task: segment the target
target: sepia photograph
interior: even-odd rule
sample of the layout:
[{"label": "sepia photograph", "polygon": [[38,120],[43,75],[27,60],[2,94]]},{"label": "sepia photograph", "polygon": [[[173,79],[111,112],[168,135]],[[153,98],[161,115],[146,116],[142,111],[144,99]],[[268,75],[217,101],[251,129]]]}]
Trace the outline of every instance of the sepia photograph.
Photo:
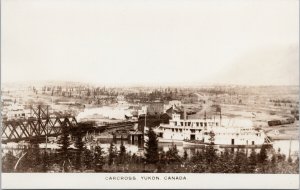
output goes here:
[{"label": "sepia photograph", "polygon": [[299,189],[299,0],[230,0],[226,1],[210,0],[49,0],[1,0],[1,166],[2,188],[91,188],[123,189],[166,188],[206,189],[227,188],[250,189],[254,188]]}]

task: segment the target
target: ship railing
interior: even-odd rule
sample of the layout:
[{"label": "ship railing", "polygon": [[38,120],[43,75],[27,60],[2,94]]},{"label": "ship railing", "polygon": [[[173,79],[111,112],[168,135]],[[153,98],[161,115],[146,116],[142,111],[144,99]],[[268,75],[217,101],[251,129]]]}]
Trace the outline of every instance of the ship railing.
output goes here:
[{"label": "ship railing", "polygon": [[271,143],[272,142],[269,137],[266,136],[265,139],[265,143]]}]

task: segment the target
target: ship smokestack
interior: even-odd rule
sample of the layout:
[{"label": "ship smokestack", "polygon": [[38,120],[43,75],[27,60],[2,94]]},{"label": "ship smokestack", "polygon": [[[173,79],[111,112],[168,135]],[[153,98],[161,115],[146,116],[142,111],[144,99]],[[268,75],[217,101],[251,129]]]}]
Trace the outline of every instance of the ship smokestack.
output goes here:
[{"label": "ship smokestack", "polygon": [[186,109],[184,107],[184,120],[188,119],[187,118]]}]

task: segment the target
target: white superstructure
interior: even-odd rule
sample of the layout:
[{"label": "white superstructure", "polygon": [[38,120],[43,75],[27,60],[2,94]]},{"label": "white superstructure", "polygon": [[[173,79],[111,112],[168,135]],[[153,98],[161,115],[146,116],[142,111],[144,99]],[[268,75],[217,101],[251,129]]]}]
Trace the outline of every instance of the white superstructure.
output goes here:
[{"label": "white superstructure", "polygon": [[154,130],[157,134],[161,141],[173,141],[196,140],[205,143],[211,143],[223,145],[260,145],[264,144],[267,137],[263,131],[254,129],[251,121],[247,120],[240,120],[236,122],[229,122],[229,120],[220,119],[180,119],[180,114],[173,114],[171,119],[168,124],[163,124],[158,127]]}]

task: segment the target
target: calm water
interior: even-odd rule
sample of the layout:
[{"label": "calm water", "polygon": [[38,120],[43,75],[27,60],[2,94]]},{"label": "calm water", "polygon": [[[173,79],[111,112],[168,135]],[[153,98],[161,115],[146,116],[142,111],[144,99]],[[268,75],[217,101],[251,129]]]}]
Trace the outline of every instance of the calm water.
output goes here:
[{"label": "calm water", "polygon": [[[294,158],[299,152],[299,140],[291,140],[293,141],[287,140],[275,140],[277,141],[273,141],[273,147],[276,152],[277,152],[280,147],[280,152],[286,155],[290,154],[289,153],[289,149],[291,149],[291,154]],[[123,141],[125,147],[128,152],[135,153],[144,146],[142,145],[144,144],[136,142],[132,143],[131,141]],[[176,145],[180,155],[182,156],[183,155],[185,150],[186,150],[188,154],[193,154],[196,150],[200,150],[204,148],[193,146],[188,147],[178,144]],[[174,146],[170,143],[159,143],[159,146],[160,150],[168,151],[170,147]],[[110,145],[111,139],[104,139],[106,140],[101,140],[101,146],[105,149],[103,150],[107,150]],[[118,150],[121,143],[121,141],[116,140],[118,141],[114,141],[115,146],[116,146]],[[224,148],[219,148],[220,151],[224,150]],[[257,152],[261,151],[258,147]]]},{"label": "calm water", "polygon": [[[280,152],[288,156],[289,152],[289,148],[292,156],[294,159],[299,152],[299,140],[275,140],[277,141],[273,141],[273,147],[276,152],[280,147]],[[134,153],[138,155],[142,153],[143,149],[143,143],[141,142],[134,141],[136,142],[134,142],[123,140],[123,143],[126,148],[127,152],[134,154]],[[107,153],[110,146],[110,143],[113,142],[117,150],[119,150],[121,142],[121,140],[105,139],[101,139],[100,141],[100,145],[103,149]],[[202,149],[204,149],[198,146],[190,146],[188,147],[177,144],[177,148],[181,156],[183,155],[185,150],[186,150],[189,155],[191,155],[197,151]],[[13,150],[10,148],[13,148],[14,153],[17,154],[21,152],[22,151],[22,147],[18,146],[14,145],[15,146],[6,145],[2,145],[2,153],[6,154],[5,153],[9,150]],[[159,143],[159,148],[160,150],[164,150],[165,152],[169,150],[169,148],[173,146],[171,143]],[[58,148],[57,144],[48,144],[48,148]],[[39,147],[44,147],[45,143],[41,143]],[[219,151],[223,151],[225,149],[223,148],[219,148]],[[258,153],[261,149],[255,149]]]},{"label": "calm water", "polygon": [[287,140],[276,140],[275,142],[274,140],[273,147],[276,151],[280,148],[280,152],[286,155],[290,154],[289,153],[289,147],[291,150],[291,155],[297,155],[299,152],[299,140],[291,140],[293,141]]}]

